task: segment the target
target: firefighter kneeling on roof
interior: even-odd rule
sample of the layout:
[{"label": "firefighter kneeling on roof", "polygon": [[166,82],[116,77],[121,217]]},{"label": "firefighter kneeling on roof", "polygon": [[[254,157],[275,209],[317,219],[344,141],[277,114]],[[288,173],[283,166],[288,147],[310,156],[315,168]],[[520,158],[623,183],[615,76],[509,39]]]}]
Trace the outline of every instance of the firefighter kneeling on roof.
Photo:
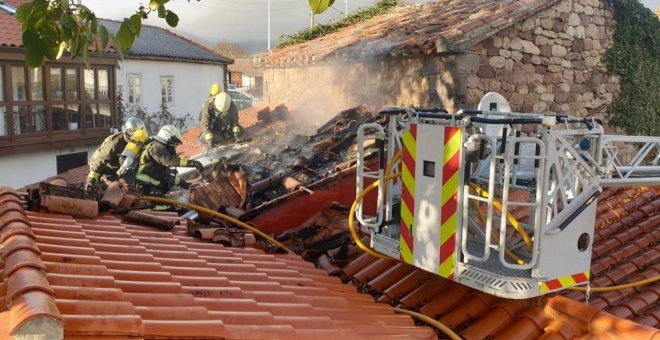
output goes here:
[{"label": "firefighter kneeling on roof", "polygon": [[238,142],[241,136],[242,130],[238,120],[238,110],[228,94],[220,89],[219,84],[214,84],[211,89],[209,99],[206,100],[200,113],[200,134],[199,138],[200,142],[210,148],[215,145],[222,144],[229,142]]},{"label": "firefighter kneeling on roof", "polygon": [[114,181],[124,177],[127,183],[132,184],[135,176],[134,161],[139,155],[143,145],[147,142],[149,136],[144,123],[138,118],[130,117],[124,124],[121,132],[116,133],[106,138],[99,148],[94,153],[89,162],[90,169],[85,186],[86,190],[99,183],[103,176],[109,181]]},{"label": "firefighter kneeling on roof", "polygon": [[176,186],[187,189],[190,185],[180,178],[172,167],[195,167],[201,174],[203,171],[203,165],[198,161],[190,159],[179,158],[176,153],[175,146],[182,143],[181,139],[181,135],[178,129],[172,125],[165,125],[159,131],[154,139],[145,148],[140,157],[138,172],[136,177],[137,181],[142,187],[143,194],[147,195],[162,196]]}]

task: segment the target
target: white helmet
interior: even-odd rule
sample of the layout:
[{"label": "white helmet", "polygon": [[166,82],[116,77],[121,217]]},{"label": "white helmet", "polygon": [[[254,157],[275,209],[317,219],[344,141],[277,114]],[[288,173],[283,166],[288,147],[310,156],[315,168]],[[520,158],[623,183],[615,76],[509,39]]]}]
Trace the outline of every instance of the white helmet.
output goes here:
[{"label": "white helmet", "polygon": [[122,128],[122,130],[127,137],[130,138],[136,131],[145,129],[145,124],[139,119],[135,117],[131,117],[127,119]]},{"label": "white helmet", "polygon": [[162,143],[174,146],[182,143],[182,139],[181,134],[178,129],[174,126],[169,124],[162,127],[158,132],[155,138]]},{"label": "white helmet", "polygon": [[229,95],[225,92],[223,92],[216,95],[214,101],[214,106],[216,111],[223,113],[228,111],[231,104],[231,99]]}]

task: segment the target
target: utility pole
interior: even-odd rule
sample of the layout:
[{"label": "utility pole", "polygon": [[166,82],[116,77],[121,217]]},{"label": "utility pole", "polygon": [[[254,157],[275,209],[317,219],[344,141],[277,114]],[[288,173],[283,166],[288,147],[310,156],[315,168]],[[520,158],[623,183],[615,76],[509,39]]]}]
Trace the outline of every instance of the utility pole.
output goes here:
[{"label": "utility pole", "polygon": [[344,0],[345,6],[345,17],[349,16],[348,15],[348,0]]},{"label": "utility pole", "polygon": [[268,39],[267,37],[268,45],[268,50],[272,49],[271,48],[271,4],[270,0],[267,0],[267,13],[268,17],[267,21],[268,29],[267,28],[268,34]]}]

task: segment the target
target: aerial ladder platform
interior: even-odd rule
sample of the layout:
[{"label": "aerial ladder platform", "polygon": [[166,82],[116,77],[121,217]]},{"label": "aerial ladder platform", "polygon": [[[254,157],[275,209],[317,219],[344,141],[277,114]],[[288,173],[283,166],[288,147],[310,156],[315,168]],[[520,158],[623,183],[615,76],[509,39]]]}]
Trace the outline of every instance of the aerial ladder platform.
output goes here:
[{"label": "aerial ladder platform", "polygon": [[[601,121],[597,118],[512,112],[506,100],[498,93],[488,93],[475,110],[462,110],[453,115],[439,108],[393,108],[381,110],[387,124],[365,124],[358,130],[358,154],[356,190],[359,195],[372,181],[379,180],[376,214],[367,214],[360,203],[356,211],[356,219],[371,231],[371,246],[374,250],[435,274],[496,296],[518,299],[530,298],[574,286],[588,284],[598,198],[605,187],[660,185],[660,137],[606,135]],[[376,137],[382,160],[376,168],[365,160],[364,139]],[[383,181],[396,172],[400,172],[396,179]]]}]

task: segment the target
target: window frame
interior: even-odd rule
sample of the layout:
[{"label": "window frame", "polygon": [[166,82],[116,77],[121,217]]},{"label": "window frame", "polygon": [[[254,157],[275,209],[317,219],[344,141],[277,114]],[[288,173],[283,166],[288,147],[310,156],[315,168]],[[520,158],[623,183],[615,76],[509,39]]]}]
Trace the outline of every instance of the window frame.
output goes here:
[{"label": "window frame", "polygon": [[[138,73],[127,73],[126,76],[126,104],[132,107],[140,107],[142,104],[142,74]],[[130,100],[131,96],[130,94],[131,92],[131,83],[130,78],[131,78],[134,77],[138,79],[139,81],[138,87],[139,89],[139,94],[137,98],[138,100],[137,101],[132,103]]]},{"label": "window frame", "polygon": [[[32,73],[25,64],[22,54],[0,54],[4,57],[0,60],[0,74],[3,97],[0,101],[0,106],[5,112],[4,123],[8,132],[4,135],[0,135],[0,154],[8,154],[26,150],[65,147],[71,145],[78,145],[83,139],[87,143],[107,135],[107,131],[116,125],[116,58],[90,58],[90,67],[94,72],[96,80],[99,69],[108,72],[108,99],[99,99],[99,82],[95,80],[94,89],[97,99],[89,100],[84,99],[84,73],[85,65],[79,60],[71,62],[66,61],[50,62],[45,63],[40,69],[41,81],[40,86],[43,93],[43,99],[33,100],[33,91],[30,74]],[[46,121],[44,131],[16,133],[15,126],[14,107],[23,107],[27,110],[28,122],[33,125],[32,130],[41,125],[34,121],[36,114],[35,109],[42,106],[45,108]],[[25,81],[26,100],[13,100],[12,67],[19,67],[23,69]],[[85,102],[98,109],[100,105],[107,105],[110,110],[110,117],[97,117],[93,118],[104,124],[87,127],[85,123],[91,112],[85,112]],[[54,99],[51,92],[51,68],[60,68],[62,99]],[[75,70],[77,83],[75,87],[78,97],[69,99],[68,87],[67,70]],[[54,111],[61,107],[65,109],[64,119],[64,129],[55,130],[54,119],[56,119]],[[70,129],[73,120],[78,122],[77,129]]]},{"label": "window frame", "polygon": [[[161,75],[160,78],[161,100],[161,105],[166,104],[168,108],[173,108],[175,104],[174,95],[174,76],[172,75]],[[164,93],[163,92],[163,80],[168,81],[166,80],[170,80],[170,82],[169,93]],[[169,95],[171,98],[171,100],[167,102],[166,98]],[[164,90],[167,92],[167,88]]]}]

